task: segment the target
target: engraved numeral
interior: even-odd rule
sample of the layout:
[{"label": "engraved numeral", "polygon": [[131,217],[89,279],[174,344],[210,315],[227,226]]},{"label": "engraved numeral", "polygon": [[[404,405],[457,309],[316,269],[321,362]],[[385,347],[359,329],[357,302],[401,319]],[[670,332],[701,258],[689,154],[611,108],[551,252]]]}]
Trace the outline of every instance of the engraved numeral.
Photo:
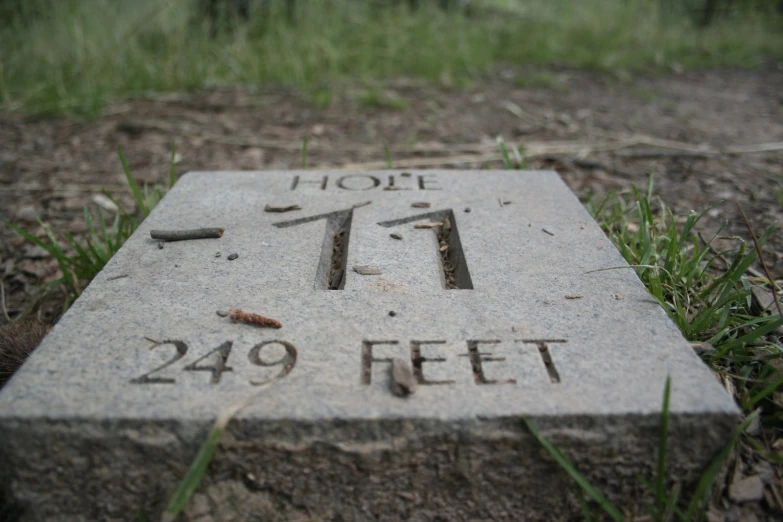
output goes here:
[{"label": "engraved numeral", "polygon": [[174,378],[160,377],[151,377],[151,375],[169,366],[184,357],[188,350],[188,346],[184,342],[176,340],[167,340],[155,344],[152,349],[156,348],[159,346],[170,344],[174,346],[177,351],[171,359],[147,373],[137,378],[131,380],[130,382],[136,384],[151,384],[155,383],[170,384],[176,383]]},{"label": "engraved numeral", "polygon": [[285,228],[315,221],[326,218],[326,228],[321,253],[316,272],[315,285],[316,289],[339,290],[344,289],[347,257],[353,213],[354,208],[339,211],[275,223],[272,225],[278,228]]},{"label": "engraved numeral", "polygon": [[[251,364],[264,367],[282,366],[280,372],[273,378],[261,381],[250,381],[251,385],[258,386],[263,385],[286,376],[291,372],[296,363],[297,357],[297,350],[291,343],[280,340],[270,340],[258,344],[253,347],[248,354],[248,358]],[[274,344],[279,344],[284,348],[286,353],[276,361],[266,361],[260,356],[264,348]]]},{"label": "engraved numeral", "polygon": [[379,225],[387,228],[418,221],[429,220],[440,224],[429,229],[436,233],[438,253],[441,260],[441,266],[443,273],[443,283],[446,289],[474,289],[465,258],[458,230],[455,216],[452,209],[446,209],[378,223]]},{"label": "engraved numeral", "polygon": [[[219,383],[222,373],[228,371],[234,371],[231,367],[226,364],[232,348],[232,341],[227,341],[182,369],[186,371],[208,371],[212,372],[211,383],[215,384]],[[211,365],[201,365],[197,364],[206,359],[210,359]]]}]

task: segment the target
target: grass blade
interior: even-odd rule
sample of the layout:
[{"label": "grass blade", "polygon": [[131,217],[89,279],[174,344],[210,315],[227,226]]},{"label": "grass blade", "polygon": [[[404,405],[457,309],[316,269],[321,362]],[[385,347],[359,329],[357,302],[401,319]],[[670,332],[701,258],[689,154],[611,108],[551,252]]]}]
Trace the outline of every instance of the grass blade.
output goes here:
[{"label": "grass blade", "polygon": [[728,457],[731,451],[741,435],[758,414],[754,412],[735,428],[728,443],[721,450],[702,475],[700,479],[695,493],[689,505],[686,513],[684,519],[690,521],[696,520],[697,514],[701,512],[707,496],[724,462]]},{"label": "grass blade", "polygon": [[200,483],[205,473],[222,436],[230,420],[247,402],[243,402],[224,411],[219,416],[210,430],[207,438],[202,444],[196,456],[165,510],[166,520],[172,520],[180,514]]},{"label": "grass blade", "polygon": [[148,214],[148,209],[146,209],[144,198],[140,188],[134,177],[132,175],[130,169],[124,156],[121,147],[118,146],[118,155],[124,171],[129,188],[130,188],[139,211],[144,215]]},{"label": "grass blade", "polygon": [[301,161],[302,169],[305,170],[307,169],[308,151],[308,146],[309,136],[307,135],[306,134],[303,140],[302,153],[302,157]]},{"label": "grass blade", "polygon": [[582,474],[578,472],[570,462],[561,452],[545,439],[533,422],[525,417],[522,417],[523,422],[538,441],[556,461],[571,477],[580,487],[585,493],[597,502],[607,515],[608,515],[616,522],[622,522],[624,518],[621,512],[593,486]]},{"label": "grass blade", "polygon": [[176,181],[176,172],[175,168],[176,152],[176,143],[172,141],[172,150],[170,162],[169,177],[169,189],[173,187]]},{"label": "grass blade", "polygon": [[767,386],[765,388],[750,399],[745,406],[747,410],[748,409],[752,409],[759,402],[774,392],[779,386],[783,385],[783,377],[780,377]]},{"label": "grass blade", "polygon": [[671,387],[671,377],[667,376],[664,390],[662,411],[660,425],[659,444],[657,474],[657,480],[655,492],[656,498],[656,514],[660,516],[665,511],[666,497],[665,485],[666,471],[666,460],[668,443],[669,410]]},{"label": "grass blade", "polygon": [[384,151],[388,170],[389,169],[393,169],[393,165],[391,157],[390,148],[389,150],[388,144],[384,143]]}]

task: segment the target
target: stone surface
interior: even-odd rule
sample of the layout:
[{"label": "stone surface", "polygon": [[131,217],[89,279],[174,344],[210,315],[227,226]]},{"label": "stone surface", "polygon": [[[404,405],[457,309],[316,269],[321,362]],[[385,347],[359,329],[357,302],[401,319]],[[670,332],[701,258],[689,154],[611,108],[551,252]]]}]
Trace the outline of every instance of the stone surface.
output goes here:
[{"label": "stone surface", "polygon": [[[636,477],[653,475],[665,376],[672,376],[669,465],[674,480],[692,481],[726,440],[738,413],[732,401],[629,268],[625,261],[554,172],[315,172],[192,173],[184,176],[91,284],[0,395],[0,477],[9,497],[27,508],[25,520],[124,520],[138,511],[155,520],[188,467],[216,416],[229,407],[249,401],[229,425],[189,519],[232,519],[213,499],[228,495],[278,511],[259,516],[266,520],[557,520],[580,512],[574,486],[525,428],[520,417],[527,416],[610,498],[626,506],[644,489]],[[190,229],[224,227],[223,238],[170,243],[160,250],[149,236],[150,229]],[[390,359],[408,360],[418,385],[414,394],[399,398],[392,393]],[[278,320],[283,328],[271,329],[233,322],[215,311],[237,309]],[[378,266],[381,275],[358,275],[350,267]],[[283,214],[263,211],[267,207],[301,206]],[[229,264],[215,252],[240,254]],[[436,228],[415,228],[420,223],[444,223]],[[411,208],[425,200],[431,208]]]}]

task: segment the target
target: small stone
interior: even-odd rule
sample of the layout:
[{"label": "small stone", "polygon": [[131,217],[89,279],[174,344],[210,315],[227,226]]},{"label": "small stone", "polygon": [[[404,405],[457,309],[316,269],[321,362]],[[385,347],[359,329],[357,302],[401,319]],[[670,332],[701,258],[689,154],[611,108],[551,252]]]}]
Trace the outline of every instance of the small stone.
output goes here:
[{"label": "small stone", "polygon": [[407,362],[399,358],[392,358],[391,363],[391,373],[392,393],[398,397],[405,397],[415,392],[416,386],[416,382],[411,369]]},{"label": "small stone", "polygon": [[389,311],[388,315],[391,317],[395,317],[397,315],[395,311]]},{"label": "small stone", "polygon": [[354,266],[353,269],[355,272],[361,275],[381,275],[382,271],[378,267],[372,266]]},{"label": "small stone", "polygon": [[469,213],[471,212],[471,208],[470,207],[466,207],[464,210],[465,213]]},{"label": "small stone", "polygon": [[389,235],[391,236],[390,237],[397,240],[401,240],[403,239],[402,235],[401,235],[397,233],[393,233]]},{"label": "small stone", "polygon": [[715,352],[715,348],[711,344],[704,342],[690,342],[691,346],[695,352],[699,355]]},{"label": "small stone", "polygon": [[221,253],[220,252],[216,252],[214,257],[216,258],[220,258],[221,257]]},{"label": "small stone", "polygon": [[221,317],[226,317],[229,315],[229,311],[227,310],[220,310],[216,311],[217,315]]},{"label": "small stone", "polygon": [[41,212],[39,209],[31,205],[24,205],[19,208],[15,213],[15,217],[20,220],[33,223],[36,222]]},{"label": "small stone", "polygon": [[231,254],[226,258],[230,261],[232,261],[238,258],[239,257],[237,253],[232,253],[234,254]]},{"label": "small stone", "polygon": [[157,248],[159,249],[163,249],[164,247],[163,243],[162,242],[158,242],[157,244]]},{"label": "small stone", "polygon": [[760,476],[755,475],[753,476],[744,478],[732,484],[729,489],[729,497],[736,502],[748,502],[760,500],[763,496],[764,485]]}]

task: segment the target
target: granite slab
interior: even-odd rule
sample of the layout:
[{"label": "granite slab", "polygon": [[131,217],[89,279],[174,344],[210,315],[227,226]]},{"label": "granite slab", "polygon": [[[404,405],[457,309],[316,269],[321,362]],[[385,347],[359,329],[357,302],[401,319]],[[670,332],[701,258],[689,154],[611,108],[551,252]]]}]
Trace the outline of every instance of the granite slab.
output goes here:
[{"label": "granite slab", "polygon": [[[736,406],[576,198],[553,171],[386,171],[368,172],[312,171],[244,172],[194,172],[183,176],[77,301],[0,394],[0,476],[8,498],[26,509],[23,520],[125,520],[139,512],[156,519],[217,415],[234,404],[247,403],[231,423],[206,477],[184,520],[497,520],[563,520],[580,511],[575,487],[526,430],[521,417],[530,418],[610,499],[630,506],[643,490],[636,476],[653,476],[665,377],[672,378],[669,465],[672,480],[692,481],[726,441],[739,413]],[[223,237],[171,242],[152,240],[150,230],[224,228]],[[261,327],[238,314],[255,314],[280,322],[280,328]]]}]

